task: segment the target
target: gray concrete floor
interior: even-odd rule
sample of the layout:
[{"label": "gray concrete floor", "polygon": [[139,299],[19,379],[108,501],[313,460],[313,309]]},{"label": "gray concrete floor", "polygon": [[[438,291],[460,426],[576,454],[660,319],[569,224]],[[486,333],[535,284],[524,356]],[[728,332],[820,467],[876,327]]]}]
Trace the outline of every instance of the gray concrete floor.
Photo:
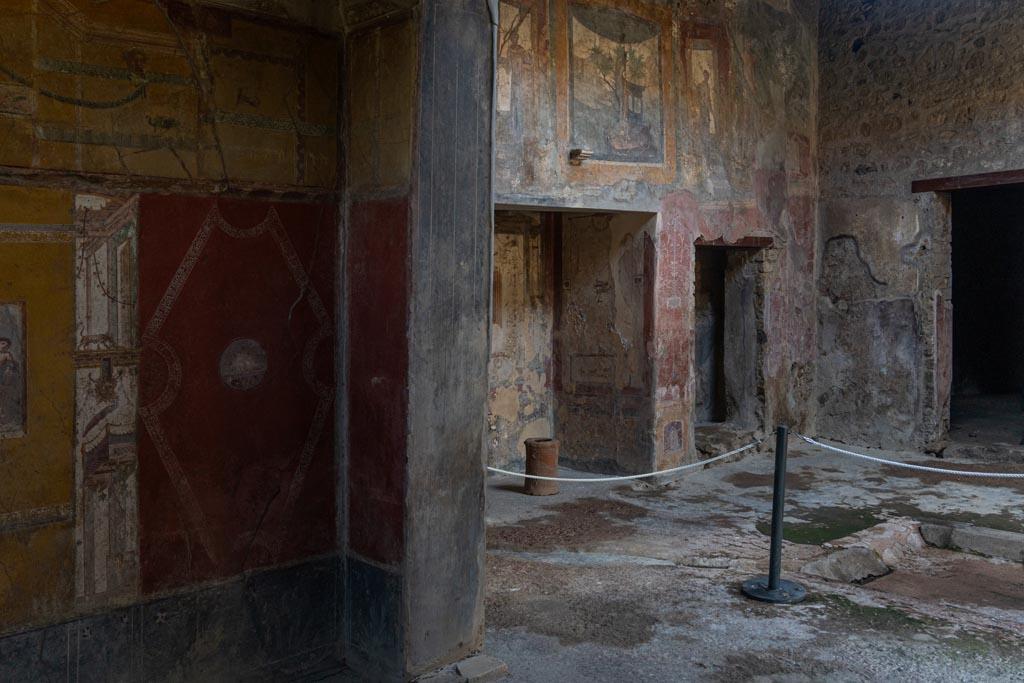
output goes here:
[{"label": "gray concrete floor", "polygon": [[[485,652],[505,660],[516,683],[658,681],[736,682],[1024,681],[1024,566],[924,546],[913,521],[922,518],[944,518],[1024,532],[1024,481],[954,478],[882,466],[795,444],[790,463],[785,572],[808,587],[812,598],[799,606],[770,606],[742,598],[737,584],[767,570],[772,454],[765,452],[690,473],[669,487],[615,484],[563,484],[559,495],[537,499],[521,493],[521,477],[491,477],[488,482],[487,628]],[[805,563],[852,544],[873,547],[895,571],[863,585],[830,582],[799,573]],[[992,463],[860,449],[868,454],[937,466],[1024,472],[1024,461]]]}]

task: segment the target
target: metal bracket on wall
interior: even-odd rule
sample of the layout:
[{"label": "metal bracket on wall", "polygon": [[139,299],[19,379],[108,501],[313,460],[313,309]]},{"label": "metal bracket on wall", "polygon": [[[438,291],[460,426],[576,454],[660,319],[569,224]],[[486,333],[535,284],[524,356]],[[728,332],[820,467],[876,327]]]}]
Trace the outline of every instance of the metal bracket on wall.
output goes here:
[{"label": "metal bracket on wall", "polygon": [[593,152],[589,150],[579,149],[572,149],[569,153],[569,161],[571,165],[578,166],[582,165],[582,162],[588,160],[593,156]]}]

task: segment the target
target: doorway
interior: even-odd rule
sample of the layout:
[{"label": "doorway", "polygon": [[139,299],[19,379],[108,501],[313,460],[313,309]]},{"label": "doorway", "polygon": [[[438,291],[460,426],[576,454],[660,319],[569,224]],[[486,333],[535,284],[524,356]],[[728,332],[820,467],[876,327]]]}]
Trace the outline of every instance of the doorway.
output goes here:
[{"label": "doorway", "polygon": [[648,352],[653,333],[654,215],[644,213],[528,211],[496,210],[491,347],[489,373],[488,460],[493,466],[521,468],[525,461],[524,440],[533,437],[555,437],[561,442],[561,461],[578,469],[604,473],[637,473],[651,470],[654,464],[652,363]]},{"label": "doorway", "polygon": [[698,450],[719,446],[746,434],[760,424],[763,416],[763,383],[758,380],[762,354],[759,330],[762,326],[761,305],[763,294],[760,279],[762,252],[756,248],[701,245],[695,246],[694,289],[694,355],[695,389],[694,412],[695,436]]},{"label": "doorway", "polygon": [[957,445],[992,447],[1018,447],[1024,442],[1024,281],[1024,186],[1006,186],[956,191],[952,196],[953,222],[952,256],[953,326],[953,365],[950,413],[950,440]]}]

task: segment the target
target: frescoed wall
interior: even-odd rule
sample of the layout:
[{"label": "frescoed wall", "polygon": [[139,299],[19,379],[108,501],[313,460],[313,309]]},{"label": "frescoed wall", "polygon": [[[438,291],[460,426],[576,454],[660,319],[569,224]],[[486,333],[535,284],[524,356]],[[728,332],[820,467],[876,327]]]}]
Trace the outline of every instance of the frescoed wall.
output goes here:
[{"label": "frescoed wall", "polygon": [[569,11],[570,93],[570,146],[593,151],[594,159],[611,161],[659,163],[663,160],[664,148],[662,85],[662,25],[618,9],[584,4],[571,3]]},{"label": "frescoed wall", "polygon": [[525,459],[524,439],[535,437],[552,437],[554,433],[554,396],[553,392],[554,260],[555,222],[550,214],[498,212],[495,221],[495,245],[489,374],[488,425],[488,459],[504,467],[510,464],[520,465]]},{"label": "frescoed wall", "polygon": [[73,441],[74,381],[70,340],[73,333],[73,268],[72,195],[59,191],[0,187],[0,413],[0,563],[0,634],[19,626],[43,622],[69,612],[74,601],[74,469],[70,456]]},{"label": "frescoed wall", "polygon": [[0,24],[0,135],[8,142],[0,148],[0,165],[25,169],[136,176],[190,184],[200,180],[224,186],[247,182],[284,187],[333,186],[336,170],[337,38],[218,8],[175,0],[166,2],[67,0],[13,0],[5,3]]},{"label": "frescoed wall", "polygon": [[[155,680],[154,670],[136,671],[134,661],[174,662],[195,674],[235,666],[215,645],[224,641],[249,652],[248,667],[272,671],[301,650],[312,663],[335,655],[338,602],[292,615],[280,594],[302,602],[306,591],[334,592],[337,564],[319,560],[336,549],[333,416],[335,377],[336,210],[330,205],[44,190],[0,186],[0,424],[0,607],[0,635],[0,653],[18,675],[30,670],[15,652],[32,651],[43,632],[26,629],[80,617],[59,629],[84,645],[60,655],[92,665],[106,657],[127,680]],[[190,612],[195,588],[213,578],[234,581],[246,570],[298,564],[273,592],[259,586],[271,575],[254,574],[240,587],[206,588],[207,598],[241,630],[169,617]],[[187,591],[151,610],[154,594]]]},{"label": "frescoed wall", "polygon": [[[294,613],[282,594],[297,604],[336,591],[338,563],[324,557],[337,549],[334,451],[337,237],[337,211],[330,199],[337,188],[338,14],[314,3],[46,0],[11,0],[0,13],[0,370],[0,620],[0,660],[0,679],[44,680],[58,669],[93,671],[100,661],[128,680],[158,680],[176,670],[185,678],[216,674],[237,651],[254,677],[335,655],[341,598]],[[147,328],[207,217],[218,209],[223,217],[188,277],[162,325]],[[176,353],[187,381],[171,400],[175,366],[164,359]],[[216,198],[224,192],[268,198],[253,204]],[[204,613],[196,612],[196,590],[205,590]],[[205,619],[223,614],[238,630]],[[163,433],[166,450],[153,446]]]},{"label": "frescoed wall", "polygon": [[137,440],[138,398],[137,283],[138,198],[82,194],[75,197],[76,256],[75,261],[76,297],[74,350],[76,395],[75,438],[76,510],[76,600],[83,605],[117,602],[135,597],[138,592],[138,507]]},{"label": "frescoed wall", "polygon": [[139,388],[140,441],[139,460],[141,575],[143,592],[150,592],[327,552],[334,547],[334,461],[333,452],[335,232],[336,216],[331,206],[144,195],[139,205],[139,322],[141,341]]},{"label": "frescoed wall", "polygon": [[557,435],[562,442],[561,455],[579,469],[637,474],[648,471],[654,456],[653,429],[653,405],[650,399],[653,371],[648,350],[651,340],[653,317],[653,234],[655,221],[649,214],[599,214],[565,216],[561,238],[556,333],[556,368],[555,387]]},{"label": "frescoed wall", "polygon": [[[756,259],[765,291],[756,318],[764,324],[765,347],[758,353],[754,393],[765,400],[764,425],[780,420],[804,428],[812,425],[816,319],[815,278],[816,221],[817,3],[811,0],[730,2],[636,0],[504,0],[500,24],[496,202],[521,208],[552,208],[642,212],[658,215],[653,229],[654,295],[652,340],[642,351],[655,369],[652,382],[640,399],[654,414],[655,445],[649,466],[671,466],[695,457],[694,278],[696,242],[741,246],[751,239],[764,251]],[[569,162],[574,148],[591,154],[580,165]]]}]

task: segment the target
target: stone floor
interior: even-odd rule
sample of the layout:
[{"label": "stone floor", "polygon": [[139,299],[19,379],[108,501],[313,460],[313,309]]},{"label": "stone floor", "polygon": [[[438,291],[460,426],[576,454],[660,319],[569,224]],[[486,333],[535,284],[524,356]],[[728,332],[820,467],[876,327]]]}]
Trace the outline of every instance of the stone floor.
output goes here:
[{"label": "stone floor", "polygon": [[[688,474],[668,487],[620,484],[563,484],[559,495],[540,499],[521,494],[519,477],[491,477],[488,483],[487,652],[509,663],[510,681],[540,683],[655,681],[739,682],[1024,681],[1024,566],[925,546],[917,532],[915,519],[940,518],[1024,532],[1024,481],[954,478],[879,465],[799,445],[792,440],[784,568],[787,576],[806,585],[812,596],[800,606],[770,606],[742,598],[737,584],[767,570],[772,458],[768,451]],[[871,547],[894,571],[861,585],[829,581],[800,572],[807,563],[849,546]],[[1024,461],[1000,463],[864,450],[873,455],[938,466],[1024,472]]]},{"label": "stone floor", "polygon": [[954,396],[951,406],[950,445],[947,449],[951,455],[959,455],[996,461],[1010,459],[1024,459],[1024,397],[1020,394],[998,395],[976,395]]}]

